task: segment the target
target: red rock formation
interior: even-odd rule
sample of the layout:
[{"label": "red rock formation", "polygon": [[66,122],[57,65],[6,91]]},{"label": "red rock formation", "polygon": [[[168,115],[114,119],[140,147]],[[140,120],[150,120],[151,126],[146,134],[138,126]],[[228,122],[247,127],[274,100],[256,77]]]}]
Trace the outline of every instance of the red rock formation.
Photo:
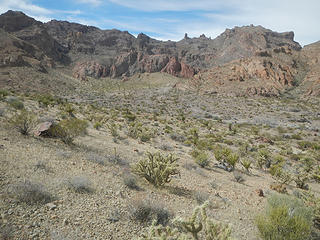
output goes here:
[{"label": "red rock formation", "polygon": [[160,71],[163,72],[176,76],[179,76],[179,74],[181,70],[181,66],[180,62],[179,62],[177,57],[171,57],[169,61],[165,67]]},{"label": "red rock formation", "polygon": [[146,72],[150,73],[157,72],[161,71],[167,64],[169,61],[169,57],[166,55],[159,55],[161,54],[153,55],[149,55],[143,56],[141,53],[139,57],[139,68],[141,72]]},{"label": "red rock formation", "polygon": [[188,65],[183,62],[181,62],[181,69],[180,76],[184,78],[192,78],[195,74],[196,73],[195,69]]},{"label": "red rock formation", "polygon": [[105,77],[109,75],[109,70],[107,67],[100,64],[94,61],[89,61],[87,62],[77,63],[75,67],[73,69],[73,77],[74,77],[81,80],[85,80],[87,79],[86,77],[88,76],[96,78]]},{"label": "red rock formation", "polygon": [[174,76],[187,78],[191,78],[194,76],[196,71],[190,66],[186,64],[183,62],[180,63],[177,57],[171,57],[169,61],[165,67],[161,70],[161,72],[165,72]]}]

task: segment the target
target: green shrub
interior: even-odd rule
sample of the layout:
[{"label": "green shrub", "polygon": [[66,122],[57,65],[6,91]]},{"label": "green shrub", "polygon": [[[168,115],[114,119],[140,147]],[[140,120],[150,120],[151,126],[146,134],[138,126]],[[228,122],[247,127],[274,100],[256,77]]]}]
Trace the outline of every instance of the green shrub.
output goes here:
[{"label": "green shrub", "polygon": [[300,174],[295,174],[293,179],[296,184],[296,188],[297,186],[298,188],[307,190],[308,189],[308,185],[307,182],[309,179],[308,175],[305,173],[298,173]]},{"label": "green shrub", "polygon": [[248,159],[244,159],[240,162],[241,164],[244,168],[245,168],[248,173],[249,173],[250,168],[252,163],[252,161]]},{"label": "green shrub", "polygon": [[4,100],[7,95],[8,97],[9,93],[7,90],[2,89],[0,89],[0,101]]},{"label": "green shrub", "polygon": [[64,103],[64,100],[60,98],[52,96],[53,95],[47,94],[43,94],[39,95],[36,95],[35,94],[34,99],[38,101],[39,104],[44,106],[46,107]]},{"label": "green shrub", "polygon": [[107,125],[108,129],[109,129],[111,134],[114,138],[118,138],[119,136],[118,129],[118,125],[116,123],[112,122],[111,123]]},{"label": "green shrub", "polygon": [[176,162],[179,159],[170,154],[164,157],[160,152],[154,153],[148,153],[146,158],[141,160],[133,166],[132,171],[139,176],[144,178],[150,183],[157,187],[159,187],[171,181],[171,176],[179,174],[178,166]]},{"label": "green shrub", "polygon": [[191,154],[195,161],[199,166],[203,167],[203,168],[208,166],[210,162],[208,154],[204,151],[193,150],[191,153]]},{"label": "green shrub", "polygon": [[320,144],[316,143],[318,142],[305,141],[301,141],[299,142],[298,143],[299,147],[303,150],[310,149],[316,150],[320,150]]},{"label": "green shrub", "polygon": [[74,138],[85,134],[86,133],[86,129],[88,125],[86,121],[75,118],[70,118],[72,119],[66,119],[61,121],[50,129],[49,133],[51,136],[60,138],[64,143],[68,144],[72,144],[74,140]]},{"label": "green shrub", "polygon": [[239,155],[237,153],[233,153],[231,149],[222,147],[215,149],[214,153],[216,160],[223,164],[227,165],[227,167],[232,169],[232,171],[235,167],[235,166],[239,159]]},{"label": "green shrub", "polygon": [[262,169],[265,167],[268,168],[271,166],[271,156],[270,152],[266,149],[260,149],[258,152],[258,158],[257,162],[259,167]]},{"label": "green shrub", "polygon": [[103,126],[101,122],[95,122],[93,126],[96,130],[98,130]]},{"label": "green shrub", "polygon": [[197,145],[199,140],[199,130],[195,128],[191,128],[189,134],[188,139],[193,145]]},{"label": "green shrub", "polygon": [[29,135],[35,124],[35,115],[32,113],[25,110],[23,110],[18,114],[14,115],[9,121],[12,126],[18,130],[21,134],[25,135]]},{"label": "green shrub", "polygon": [[136,139],[140,139],[140,141],[144,142],[148,142],[153,136],[154,138],[154,133],[149,129],[145,127],[143,127],[141,123],[137,122],[132,122],[134,123],[129,124],[128,128],[128,132],[127,135],[132,138]]},{"label": "green shrub", "polygon": [[304,171],[308,173],[312,171],[315,164],[313,159],[309,157],[303,157],[305,158],[301,159],[302,164],[303,162]]},{"label": "green shrub", "polygon": [[261,238],[267,240],[303,240],[310,239],[312,220],[312,213],[311,209],[306,207],[302,201],[294,197],[291,197],[287,195],[275,194],[268,197],[268,204],[265,212],[257,217],[256,222]]}]

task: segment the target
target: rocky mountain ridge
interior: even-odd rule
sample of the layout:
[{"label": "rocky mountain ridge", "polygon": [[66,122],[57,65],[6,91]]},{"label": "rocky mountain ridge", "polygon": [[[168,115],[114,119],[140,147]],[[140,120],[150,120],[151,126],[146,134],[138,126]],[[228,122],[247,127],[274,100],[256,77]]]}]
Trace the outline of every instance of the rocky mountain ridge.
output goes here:
[{"label": "rocky mountain ridge", "polygon": [[[98,78],[113,77],[111,78],[129,77],[139,73],[148,73],[163,72],[179,77],[191,79],[191,86],[200,81],[202,85],[206,85],[206,90],[230,92],[235,89],[240,89],[235,95],[277,95],[284,91],[302,84],[307,90],[303,93],[311,95],[318,95],[317,62],[319,58],[320,51],[317,43],[312,47],[307,46],[302,49],[298,42],[294,42],[294,32],[277,33],[259,26],[247,26],[228,29],[216,38],[212,39],[202,35],[198,38],[190,38],[186,35],[180,42],[155,40],[142,33],[136,37],[125,31],[113,30],[102,30],[95,27],[55,20],[45,23],[37,21],[21,12],[9,11],[0,16],[0,35],[4,42],[11,42],[13,49],[1,44],[1,67],[18,65],[25,60],[24,66],[37,66],[36,69],[44,72],[49,68],[59,66],[70,71],[73,77],[82,80],[86,80],[91,77]],[[15,60],[4,60],[13,55]]]}]

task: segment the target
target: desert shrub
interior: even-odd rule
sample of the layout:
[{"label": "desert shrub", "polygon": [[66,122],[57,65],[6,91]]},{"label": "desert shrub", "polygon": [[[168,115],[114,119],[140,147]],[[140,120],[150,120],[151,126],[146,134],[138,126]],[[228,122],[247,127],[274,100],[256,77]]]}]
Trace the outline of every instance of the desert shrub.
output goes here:
[{"label": "desert shrub", "polygon": [[118,125],[116,123],[112,122],[107,125],[107,126],[110,131],[111,135],[115,138],[118,138],[119,136],[118,129]]},{"label": "desert shrub", "polygon": [[287,193],[287,189],[285,185],[283,184],[277,183],[274,183],[270,184],[270,189],[271,189],[279,193],[287,194],[285,193]]},{"label": "desert shrub", "polygon": [[1,89],[0,90],[0,101],[4,100],[6,97],[7,95],[8,97],[9,93],[7,90]]},{"label": "desert shrub", "polygon": [[136,115],[127,109],[126,109],[124,113],[123,112],[123,117],[129,121],[130,122],[134,122],[136,119]]},{"label": "desert shrub", "polygon": [[293,193],[300,199],[308,206],[310,206],[313,211],[313,222],[315,227],[319,229],[320,229],[320,197],[315,197],[315,195],[309,191],[303,191],[299,192],[297,191]]},{"label": "desert shrub", "polygon": [[67,182],[67,187],[71,190],[77,193],[89,193],[93,191],[92,185],[90,181],[87,177],[83,176],[77,176],[70,178]]},{"label": "desert shrub", "polygon": [[161,144],[159,148],[164,151],[172,151],[173,149],[173,147],[169,144],[163,143],[165,144]]},{"label": "desert shrub", "polygon": [[262,239],[271,240],[301,240],[310,239],[312,219],[312,213],[311,209],[306,207],[302,201],[294,197],[291,197],[287,195],[274,194],[269,197],[265,213],[262,214],[257,217],[256,222],[260,235]]},{"label": "desert shrub", "polygon": [[191,156],[195,159],[194,160],[199,166],[203,167],[203,168],[208,166],[210,162],[208,154],[204,151],[194,150],[191,152]]},{"label": "desert shrub", "polygon": [[171,139],[178,142],[182,142],[186,141],[186,137],[177,133],[171,133],[170,136]]},{"label": "desert shrub", "polygon": [[302,136],[299,134],[292,134],[291,137],[291,139],[300,140],[302,140]]},{"label": "desert shrub", "polygon": [[308,173],[312,171],[315,164],[314,165],[314,160],[312,158],[308,157],[305,157],[300,160],[303,163],[304,171]]},{"label": "desert shrub", "polygon": [[96,130],[98,130],[103,126],[101,122],[95,122],[93,126]]},{"label": "desert shrub", "polygon": [[29,135],[35,124],[35,115],[32,113],[25,110],[22,110],[21,112],[13,116],[9,121],[12,126],[18,130],[21,134],[25,135]]},{"label": "desert shrub", "polygon": [[75,118],[69,118],[71,119],[66,119],[61,121],[57,124],[50,128],[49,133],[51,136],[60,138],[64,143],[68,144],[72,144],[74,140],[74,138],[85,134],[88,125],[86,121]]},{"label": "desert shrub", "polygon": [[24,109],[24,105],[23,102],[18,99],[14,97],[11,97],[7,99],[8,104],[13,108],[17,110],[21,110]]},{"label": "desert shrub", "polygon": [[248,159],[244,159],[240,161],[241,165],[245,168],[245,170],[249,173],[252,162],[252,161]]},{"label": "desert shrub", "polygon": [[238,171],[234,171],[233,174],[235,181],[239,183],[243,183],[245,180],[242,174],[240,174],[242,173]]},{"label": "desert shrub", "polygon": [[37,204],[44,204],[53,201],[54,199],[53,195],[47,191],[43,185],[29,181],[25,181],[16,184],[10,185],[8,189],[8,195],[13,198],[20,202],[32,205]]},{"label": "desert shrub", "polygon": [[[150,240],[165,239],[188,240],[194,239],[223,240],[231,240],[231,230],[228,226],[216,221],[212,219],[207,216],[206,209],[208,205],[208,202],[205,202],[204,204],[194,209],[192,216],[186,219],[178,218],[174,219],[172,226],[162,227],[164,226],[157,226],[156,222],[154,221],[148,233],[139,238],[141,240]],[[204,238],[200,238],[200,232],[203,237]]]},{"label": "desert shrub", "polygon": [[88,161],[102,165],[105,165],[106,164],[106,160],[107,158],[99,154],[95,153],[92,153],[88,154],[86,158],[87,158]]},{"label": "desert shrub", "polygon": [[281,156],[276,156],[274,159],[269,171],[273,178],[282,184],[287,184],[291,182],[292,181],[292,177],[290,173],[288,171],[284,170],[284,166],[285,162],[284,158]]},{"label": "desert shrub", "polygon": [[128,165],[128,162],[120,156],[120,153],[119,155],[116,148],[114,148],[114,153],[111,155],[107,156],[107,159],[110,163],[122,166]]},{"label": "desert shrub", "polygon": [[312,175],[312,177],[316,182],[320,183],[320,166],[318,166],[315,170]]},{"label": "desert shrub", "polygon": [[148,152],[146,158],[141,160],[133,166],[132,171],[139,176],[145,178],[149,182],[155,186],[158,187],[170,182],[171,180],[171,176],[179,174],[178,166],[176,162],[179,159],[175,157],[171,154],[165,156],[160,153],[161,152],[153,153]]},{"label": "desert shrub", "polygon": [[215,149],[214,153],[216,160],[225,165],[232,170],[236,167],[235,166],[239,159],[239,155],[235,153],[234,154],[230,148],[221,147],[216,149]]},{"label": "desert shrub", "polygon": [[143,142],[146,142],[150,140],[154,135],[151,131],[151,130],[145,127],[143,127],[141,123],[137,122],[133,122],[128,125],[128,130],[127,135],[132,138],[135,139],[139,139]]},{"label": "desert shrub", "polygon": [[258,165],[261,169],[266,168],[270,168],[271,164],[271,153],[266,149],[260,149],[258,152],[258,159],[257,161]]},{"label": "desert shrub", "polygon": [[137,181],[136,177],[130,174],[126,175],[123,178],[123,182],[129,189],[133,189],[138,190],[139,188],[138,184],[137,186]]},{"label": "desert shrub", "polygon": [[190,129],[188,139],[193,145],[197,145],[199,140],[199,130],[195,128],[191,128],[193,129]]},{"label": "desert shrub", "polygon": [[39,104],[46,107],[51,106],[57,105],[58,104],[62,104],[64,102],[61,98],[55,97],[49,94],[42,94],[40,95],[35,95],[34,98]]},{"label": "desert shrub", "polygon": [[296,184],[296,185],[298,188],[307,190],[309,188],[307,182],[309,179],[308,175],[305,173],[298,173],[300,174],[295,174],[293,178],[293,180]]},{"label": "desert shrub", "polygon": [[161,203],[157,202],[154,202],[150,200],[138,200],[140,201],[135,201],[130,205],[131,218],[136,221],[143,223],[146,223],[150,221],[154,221],[158,225],[160,224],[164,226],[168,223],[172,215],[168,209],[164,207]]},{"label": "desert shrub", "polygon": [[305,141],[301,141],[299,142],[298,143],[299,147],[303,150],[310,149],[316,150],[320,150],[320,144],[316,143],[318,142]]}]

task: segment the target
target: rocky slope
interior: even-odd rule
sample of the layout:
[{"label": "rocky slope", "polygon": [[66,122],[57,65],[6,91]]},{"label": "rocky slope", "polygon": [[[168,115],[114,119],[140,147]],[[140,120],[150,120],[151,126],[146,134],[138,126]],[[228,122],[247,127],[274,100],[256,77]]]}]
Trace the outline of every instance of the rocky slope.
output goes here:
[{"label": "rocky slope", "polygon": [[205,90],[237,95],[277,95],[290,89],[300,87],[298,92],[307,95],[319,95],[319,84],[317,64],[320,52],[318,42],[302,49],[299,43],[295,42],[293,32],[277,33],[259,26],[236,27],[232,29],[228,29],[214,40],[203,35],[198,38],[190,38],[186,35],[180,42],[160,41],[149,37],[142,33],[136,37],[125,31],[113,30],[102,30],[98,28],[64,21],[53,20],[45,24],[37,21],[20,12],[9,11],[0,16],[0,33],[2,41],[1,50],[2,67],[32,66],[36,71],[45,71],[56,66],[61,67],[76,79],[85,80],[92,78],[100,79],[106,77],[129,77],[139,73],[150,73],[161,72],[170,74],[174,76],[190,79],[190,86],[179,86],[185,88],[206,86]]}]

